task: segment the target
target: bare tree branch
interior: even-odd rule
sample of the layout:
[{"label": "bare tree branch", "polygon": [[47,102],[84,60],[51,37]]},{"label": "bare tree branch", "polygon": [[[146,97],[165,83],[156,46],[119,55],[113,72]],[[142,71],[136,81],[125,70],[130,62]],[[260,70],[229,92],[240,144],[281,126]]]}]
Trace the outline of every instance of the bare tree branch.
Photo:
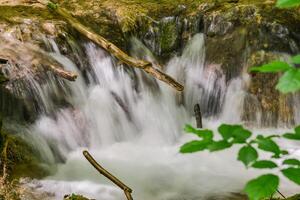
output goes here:
[{"label": "bare tree branch", "polygon": [[133,200],[132,195],[131,197],[132,189],[127,186],[117,178],[109,172],[106,170],[100,165],[97,162],[89,153],[88,151],[83,151],[83,154],[88,161],[92,164],[97,171],[104,176],[114,183],[124,191],[125,195],[127,198],[127,200]]}]

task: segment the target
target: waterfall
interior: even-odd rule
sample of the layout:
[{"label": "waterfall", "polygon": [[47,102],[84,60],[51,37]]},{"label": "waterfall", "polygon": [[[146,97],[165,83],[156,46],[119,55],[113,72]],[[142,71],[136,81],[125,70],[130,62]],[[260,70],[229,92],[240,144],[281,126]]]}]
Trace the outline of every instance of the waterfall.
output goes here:
[{"label": "waterfall", "polygon": [[[242,123],[243,102],[247,95],[246,86],[249,79],[246,74],[227,82],[224,73],[219,65],[205,63],[205,46],[203,34],[197,34],[189,42],[181,56],[175,56],[168,63],[164,70],[185,85],[185,92],[181,95],[165,84],[136,69],[130,69],[118,63],[103,50],[90,43],[84,44],[89,64],[88,76],[84,79],[81,71],[67,58],[61,54],[53,41],[49,43],[55,51],[50,54],[67,69],[78,72],[79,76],[75,83],[66,83],[60,84],[65,92],[61,94],[68,101],[68,106],[52,108],[52,114],[41,112],[38,119],[30,129],[29,133],[32,137],[32,142],[40,151],[46,162],[55,166],[55,173],[43,180],[33,180],[26,183],[28,187],[36,191],[47,191],[50,199],[62,199],[63,195],[70,193],[78,193],[101,200],[119,200],[124,199],[122,192],[95,171],[82,155],[82,149],[88,149],[102,165],[134,189],[134,199],[155,200],[202,200],[217,196],[225,197],[230,196],[232,192],[240,192],[245,182],[250,178],[258,174],[254,171],[247,171],[242,164],[236,161],[236,148],[217,153],[211,154],[207,152],[185,155],[179,154],[179,146],[194,137],[183,133],[184,124],[189,123],[195,125],[193,110],[194,104],[199,103],[203,113],[204,127],[214,129],[222,122],[235,123]],[[133,55],[154,59],[154,57],[141,52],[149,52],[144,45],[135,39],[132,50]],[[50,97],[46,96],[50,92],[41,87],[36,93],[45,98],[39,98],[39,102],[46,107],[55,103]],[[283,186],[284,192],[293,191],[293,186]],[[46,83],[44,87],[55,84],[51,80]],[[56,87],[50,87],[52,91],[57,91]],[[274,134],[273,130],[263,130],[265,131]]]}]

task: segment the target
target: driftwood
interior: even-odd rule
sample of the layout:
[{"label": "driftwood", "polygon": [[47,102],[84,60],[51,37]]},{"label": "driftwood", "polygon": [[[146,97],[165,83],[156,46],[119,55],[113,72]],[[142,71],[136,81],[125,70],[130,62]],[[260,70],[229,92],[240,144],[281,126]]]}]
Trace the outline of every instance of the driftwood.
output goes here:
[{"label": "driftwood", "polygon": [[83,154],[88,161],[92,164],[97,171],[104,176],[114,183],[123,190],[127,199],[128,200],[133,200],[132,195],[131,197],[132,189],[127,186],[117,178],[106,170],[100,165],[97,162],[89,153],[88,151],[83,151]]},{"label": "driftwood", "polygon": [[170,76],[153,67],[152,63],[147,61],[137,59],[130,56],[124,52],[115,45],[93,31],[87,27],[83,25],[76,19],[64,9],[55,4],[50,1],[38,0],[41,3],[48,6],[51,10],[62,17],[74,28],[80,33],[110,53],[114,56],[121,62],[126,64],[129,66],[135,67],[143,70],[147,73],[160,80],[168,84],[174,88],[179,91],[183,91],[184,87]]}]

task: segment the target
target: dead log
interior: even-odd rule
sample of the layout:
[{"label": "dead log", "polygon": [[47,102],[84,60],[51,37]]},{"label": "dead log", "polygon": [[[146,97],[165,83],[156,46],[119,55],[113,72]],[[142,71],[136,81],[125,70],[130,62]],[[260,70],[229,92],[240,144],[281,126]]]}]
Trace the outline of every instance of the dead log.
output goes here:
[{"label": "dead log", "polygon": [[184,87],[170,76],[153,67],[152,63],[147,61],[137,59],[130,56],[124,52],[115,45],[93,31],[87,27],[83,25],[76,19],[64,9],[55,4],[50,1],[39,0],[39,2],[45,5],[46,4],[50,10],[51,10],[62,17],[74,28],[80,33],[110,53],[120,61],[130,66],[138,68],[143,70],[147,73],[160,80],[168,84],[174,88],[179,91],[183,91]]}]

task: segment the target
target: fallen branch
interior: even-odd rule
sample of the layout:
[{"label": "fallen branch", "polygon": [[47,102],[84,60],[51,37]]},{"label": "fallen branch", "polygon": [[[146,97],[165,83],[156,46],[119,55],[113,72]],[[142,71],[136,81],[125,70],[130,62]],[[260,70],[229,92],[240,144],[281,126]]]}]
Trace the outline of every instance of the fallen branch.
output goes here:
[{"label": "fallen branch", "polygon": [[174,88],[179,91],[183,91],[184,87],[170,76],[153,67],[152,63],[147,61],[137,59],[130,56],[124,52],[115,45],[96,33],[91,30],[87,27],[83,25],[76,19],[72,15],[68,13],[68,11],[49,1],[42,0],[38,0],[40,3],[45,4],[53,11],[62,17],[74,28],[80,33],[87,37],[89,39],[97,44],[110,53],[123,63],[143,70],[147,73],[160,80],[168,84]]},{"label": "fallen branch", "polygon": [[110,180],[123,190],[127,199],[128,200],[133,200],[132,195],[131,197],[132,189],[127,186],[117,178],[106,170],[100,165],[97,162],[89,153],[88,151],[83,151],[83,154],[87,160],[91,163],[98,172]]},{"label": "fallen branch", "polygon": [[53,65],[48,65],[47,67],[55,74],[58,76],[60,76],[62,78],[66,79],[70,81],[75,81],[78,76],[76,73],[69,71],[67,71],[63,69]]}]

